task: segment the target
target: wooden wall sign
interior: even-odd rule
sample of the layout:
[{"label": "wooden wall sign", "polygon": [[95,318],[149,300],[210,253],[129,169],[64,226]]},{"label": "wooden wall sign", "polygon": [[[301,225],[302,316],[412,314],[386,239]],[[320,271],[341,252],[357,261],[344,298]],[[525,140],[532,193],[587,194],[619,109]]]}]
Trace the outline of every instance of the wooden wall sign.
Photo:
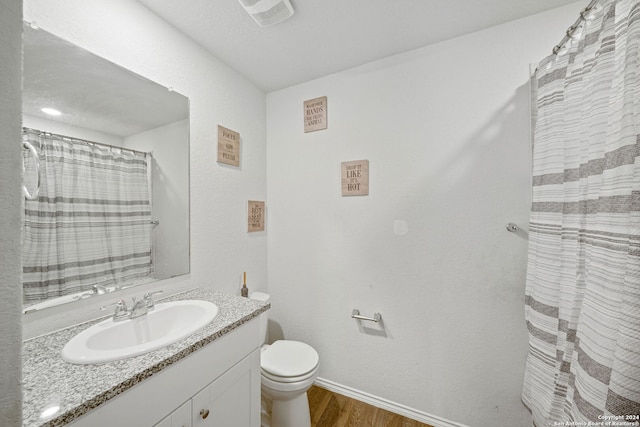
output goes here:
[{"label": "wooden wall sign", "polygon": [[218,125],[218,155],[217,162],[239,167],[240,159],[240,134],[234,131]]},{"label": "wooden wall sign", "polygon": [[354,196],[369,195],[369,160],[357,160],[359,161],[341,162],[341,178],[342,196]]},{"label": "wooden wall sign", "polygon": [[264,231],[265,227],[265,202],[259,201],[248,201],[248,232],[253,232]]},{"label": "wooden wall sign", "polygon": [[306,133],[320,130],[327,129],[327,97],[325,96],[305,101],[304,104],[304,132]]}]

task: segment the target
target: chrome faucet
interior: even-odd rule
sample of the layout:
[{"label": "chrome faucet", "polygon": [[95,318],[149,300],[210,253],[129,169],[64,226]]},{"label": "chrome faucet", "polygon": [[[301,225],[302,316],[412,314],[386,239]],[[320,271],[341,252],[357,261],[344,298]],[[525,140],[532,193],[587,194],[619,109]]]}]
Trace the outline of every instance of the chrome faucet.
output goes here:
[{"label": "chrome faucet", "polygon": [[162,290],[158,290],[158,291],[151,292],[149,293],[145,293],[143,300],[146,304],[148,308],[149,311],[153,310],[155,306],[155,302],[152,297],[153,297],[153,295],[159,294],[163,292]]},{"label": "chrome faucet", "polygon": [[108,292],[105,286],[100,284],[96,284],[92,286],[92,293],[95,295],[102,295]]},{"label": "chrome faucet", "polygon": [[148,306],[144,299],[138,301],[137,302],[135,297],[133,297],[133,305],[129,313],[129,318],[133,319],[147,314],[149,310]]},{"label": "chrome faucet", "polygon": [[124,300],[120,300],[112,304],[100,307],[103,310],[113,307],[115,307],[113,318],[113,321],[118,321],[137,318],[147,314],[150,311],[154,309],[155,305],[152,296],[156,294],[162,293],[162,290],[144,294],[143,298],[139,301],[136,301],[136,297],[132,297],[133,305],[129,310]]},{"label": "chrome faucet", "polygon": [[101,310],[105,310],[112,307],[115,307],[113,318],[112,318],[114,322],[120,321],[129,318],[129,313],[128,309],[124,300],[120,300],[116,302],[105,306],[100,307]]}]

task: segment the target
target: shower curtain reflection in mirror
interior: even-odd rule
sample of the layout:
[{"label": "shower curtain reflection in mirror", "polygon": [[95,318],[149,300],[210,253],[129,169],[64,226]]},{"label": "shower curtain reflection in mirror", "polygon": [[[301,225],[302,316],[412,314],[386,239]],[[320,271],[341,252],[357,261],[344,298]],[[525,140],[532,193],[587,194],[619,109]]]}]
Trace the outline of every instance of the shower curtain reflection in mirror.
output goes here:
[{"label": "shower curtain reflection in mirror", "polygon": [[[24,128],[23,140],[33,144],[40,156],[40,191],[38,197],[24,202],[23,273],[24,303],[32,303],[45,299],[84,292],[100,293],[151,277],[153,271],[152,254],[152,234],[150,165],[151,154],[105,146]],[[26,159],[29,154],[25,152],[25,181],[29,185],[29,179],[36,179],[35,170],[29,170],[33,164]]]}]

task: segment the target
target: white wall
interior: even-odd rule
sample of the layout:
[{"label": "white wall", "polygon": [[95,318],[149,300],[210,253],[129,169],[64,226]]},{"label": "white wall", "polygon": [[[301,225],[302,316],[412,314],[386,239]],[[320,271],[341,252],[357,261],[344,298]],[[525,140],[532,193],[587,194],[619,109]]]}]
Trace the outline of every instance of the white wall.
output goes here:
[{"label": "white wall", "polygon": [[21,359],[22,338],[21,319],[22,290],[21,285],[21,145],[21,66],[22,2],[13,0],[0,0],[0,77],[0,146],[0,246],[0,324],[2,328],[0,335],[0,425],[8,427],[22,426],[21,415],[22,406],[21,383],[22,366]]},{"label": "white wall", "polygon": [[[248,235],[246,231],[246,200],[264,200],[266,192],[266,129],[265,94],[181,33],[137,2],[128,0],[68,0],[64,2],[53,2],[46,0],[26,0],[24,9],[25,21],[34,21],[43,29],[80,46],[102,57],[188,97],[190,101],[190,179],[191,274],[176,279],[158,282],[157,287],[167,290],[199,286],[239,294],[243,272],[247,270],[251,288],[266,287],[266,234]],[[113,297],[107,295],[67,306],[63,306],[26,316],[23,329],[26,337],[35,335],[101,314],[96,307]],[[218,123],[241,134],[241,164],[238,169],[216,163],[217,128]],[[131,291],[135,296],[143,292],[142,287]]]},{"label": "white wall", "polygon": [[[267,95],[268,282],[272,300],[270,336],[308,341],[321,354],[320,378],[419,410],[426,416],[433,416],[476,427],[530,426],[530,417],[520,398],[528,335],[523,318],[527,228],[530,199],[530,123],[528,78],[529,64],[546,56],[578,16],[582,2],[352,69]],[[370,195],[360,197],[340,197],[340,162],[363,159],[370,160]],[[302,101],[326,95],[328,99],[328,130],[303,134]],[[381,312],[384,329],[349,318],[354,307],[369,316]],[[506,232],[506,224],[513,221],[523,229],[517,233]]]},{"label": "white wall", "polygon": [[152,152],[153,158],[152,175],[153,199],[152,212],[153,219],[159,221],[159,225],[154,226],[152,233],[153,243],[154,277],[166,278],[189,272],[189,182],[187,172],[189,168],[188,147],[189,123],[187,119],[126,137],[123,146],[145,152]]}]

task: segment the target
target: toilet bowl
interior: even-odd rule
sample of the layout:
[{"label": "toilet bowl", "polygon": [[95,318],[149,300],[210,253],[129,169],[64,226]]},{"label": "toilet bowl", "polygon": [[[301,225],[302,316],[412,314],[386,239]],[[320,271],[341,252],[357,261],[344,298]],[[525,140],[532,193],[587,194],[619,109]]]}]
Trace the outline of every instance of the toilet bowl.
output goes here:
[{"label": "toilet bowl", "polygon": [[307,395],[307,391],[313,384],[317,378],[319,357],[316,351],[310,345],[297,341],[279,340],[268,346],[263,346],[261,353],[261,386],[262,392],[271,402],[271,427],[310,427],[310,415]]},{"label": "toilet bowl", "polygon": [[[286,340],[278,340],[270,345],[266,344],[261,347],[261,391],[267,407],[263,407],[263,427],[310,427],[310,418],[307,391],[314,383],[318,375],[319,357],[317,352],[309,345],[300,341]],[[261,326],[261,332],[266,340],[267,315],[263,313],[260,318]],[[267,294],[257,292],[252,294],[250,298],[268,302],[270,298]]]}]

